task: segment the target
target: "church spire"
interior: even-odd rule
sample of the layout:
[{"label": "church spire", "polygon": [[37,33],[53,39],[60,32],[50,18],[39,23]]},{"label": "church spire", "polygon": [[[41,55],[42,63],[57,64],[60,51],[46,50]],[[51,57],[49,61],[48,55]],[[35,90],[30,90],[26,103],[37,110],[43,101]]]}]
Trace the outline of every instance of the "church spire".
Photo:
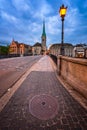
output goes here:
[{"label": "church spire", "polygon": [[43,30],[41,40],[43,53],[42,51],[43,55],[46,51],[46,38],[45,25],[45,21],[43,21]]},{"label": "church spire", "polygon": [[45,26],[45,21],[43,21],[43,31],[42,36],[45,36],[46,38]]}]

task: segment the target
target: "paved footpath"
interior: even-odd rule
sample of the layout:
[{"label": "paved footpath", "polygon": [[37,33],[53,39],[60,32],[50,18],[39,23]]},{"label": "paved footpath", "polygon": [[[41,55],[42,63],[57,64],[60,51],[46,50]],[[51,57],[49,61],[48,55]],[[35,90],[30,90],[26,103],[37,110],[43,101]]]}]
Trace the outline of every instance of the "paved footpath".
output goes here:
[{"label": "paved footpath", "polygon": [[86,110],[75,100],[73,98],[66,90],[61,84],[58,80],[53,69],[50,60],[51,59],[47,56],[43,56],[32,68],[31,72],[30,73],[11,98],[7,104],[0,113],[0,130],[87,130],[87,110]]}]

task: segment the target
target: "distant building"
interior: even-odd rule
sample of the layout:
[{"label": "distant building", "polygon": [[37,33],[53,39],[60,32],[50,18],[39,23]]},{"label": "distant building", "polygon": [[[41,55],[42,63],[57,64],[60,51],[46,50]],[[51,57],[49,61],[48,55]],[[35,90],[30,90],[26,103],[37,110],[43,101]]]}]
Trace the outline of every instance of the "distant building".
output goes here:
[{"label": "distant building", "polygon": [[83,44],[78,44],[74,47],[73,52],[73,57],[82,58],[86,56],[86,46]]},{"label": "distant building", "polygon": [[30,55],[32,52],[32,47],[29,45],[22,43],[18,43],[18,41],[15,41],[13,39],[9,47],[9,54],[16,55]]},{"label": "distant building", "polygon": [[41,39],[41,43],[37,42],[33,45],[32,50],[33,55],[36,55],[45,54],[47,49],[46,44],[46,38],[45,25],[45,21],[43,21],[43,27]]},{"label": "distant building", "polygon": [[84,47],[85,51],[84,57],[87,58],[87,46]]},{"label": "distant building", "polygon": [[74,47],[73,53],[73,57],[77,57],[80,58],[84,57],[84,48],[82,47]]},{"label": "distant building", "polygon": [[35,43],[33,47],[32,48],[32,54],[35,55],[40,55],[42,52],[42,47],[41,43],[37,43],[39,42]]},{"label": "distant building", "polygon": [[[49,53],[54,55],[57,56],[61,54],[60,52],[61,48],[61,43],[56,43],[58,44],[52,44],[49,49]],[[65,56],[72,56],[73,54],[73,45],[69,43],[64,43],[64,50]]]}]

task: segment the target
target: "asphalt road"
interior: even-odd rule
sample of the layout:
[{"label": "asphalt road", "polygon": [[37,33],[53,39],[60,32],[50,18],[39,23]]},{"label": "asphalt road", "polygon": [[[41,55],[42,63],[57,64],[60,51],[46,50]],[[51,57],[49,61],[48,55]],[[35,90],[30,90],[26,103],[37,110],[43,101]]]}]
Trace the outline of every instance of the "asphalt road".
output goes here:
[{"label": "asphalt road", "polygon": [[27,56],[25,57],[19,57],[13,58],[1,59],[0,62],[0,97],[1,97],[7,92],[9,88],[11,88],[18,79],[20,79],[21,76],[35,63],[43,56]]}]

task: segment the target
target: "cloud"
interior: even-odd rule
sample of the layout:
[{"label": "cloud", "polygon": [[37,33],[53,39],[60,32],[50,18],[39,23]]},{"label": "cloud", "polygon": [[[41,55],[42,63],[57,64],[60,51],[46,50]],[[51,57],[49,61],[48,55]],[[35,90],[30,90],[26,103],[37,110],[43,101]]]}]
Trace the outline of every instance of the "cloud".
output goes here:
[{"label": "cloud", "polygon": [[80,14],[78,14],[78,10],[75,8],[72,9],[68,11],[67,12],[65,19],[65,24],[67,29],[69,33],[73,33],[74,30],[76,30],[77,26],[78,28],[79,20],[77,16]]},{"label": "cloud", "polygon": [[26,1],[24,0],[12,0],[12,3],[15,8],[20,11],[25,11],[30,10],[30,3],[29,0],[27,4],[27,0]]},{"label": "cloud", "polygon": [[48,17],[46,21],[47,23],[47,29],[50,34],[55,34],[59,32],[59,27],[58,29],[59,25],[57,25],[61,23],[58,21],[58,17],[59,16],[56,15]]},{"label": "cloud", "polygon": [[[10,0],[12,1],[11,6],[12,4],[14,8],[10,7],[10,10],[7,11],[7,12],[4,10],[1,11],[1,15],[2,19],[4,22],[4,23],[8,22],[10,25],[9,27],[11,31],[8,30],[8,39],[12,38],[13,37],[19,41],[23,41],[22,40],[25,42],[31,42],[31,44],[35,44],[33,43],[38,41],[41,42],[42,28],[43,19],[45,16],[45,18],[51,13],[52,13],[53,10],[50,4],[45,0],[39,1],[40,0],[35,1],[31,2],[33,1],[25,0],[27,1],[23,0]],[[47,29],[53,33],[54,32],[53,28],[54,24],[52,27],[48,24],[48,28]],[[31,17],[27,19],[26,16],[29,16],[27,15],[31,16]],[[7,30],[5,26],[4,25],[3,29]],[[53,18],[54,19],[53,21],[54,23],[55,19],[53,16],[52,20]],[[49,22],[52,23],[50,20],[49,18]],[[11,10],[12,8],[12,11],[9,11]],[[5,5],[4,8],[5,10]],[[16,12],[15,14],[13,13]]]},{"label": "cloud", "polygon": [[16,23],[14,24],[18,23],[19,20],[14,16],[9,14],[6,12],[5,13],[2,9],[1,14],[1,18],[11,23]]},{"label": "cloud", "polygon": [[39,2],[39,5],[37,5],[37,6],[36,10],[34,11],[33,9],[33,17],[36,18],[43,19],[47,17],[45,16],[48,16],[51,12],[52,14],[53,9],[51,5],[45,0],[41,0],[41,1],[36,0],[38,1],[37,3],[38,4],[38,2]]},{"label": "cloud", "polygon": [[20,42],[31,43],[32,45],[36,42],[41,42],[42,29],[43,19],[45,19],[46,30],[47,38],[47,44],[54,43],[59,43],[61,40],[61,19],[57,11],[58,9],[57,5],[58,6],[61,6],[62,2],[65,6],[68,6],[67,12],[64,23],[64,32],[65,34],[64,41],[73,43],[73,42],[81,40],[81,41],[85,41],[87,26],[86,27],[87,17],[86,8],[87,4],[86,0],[82,2],[82,0],[79,0],[81,3],[75,0],[72,1],[68,0],[64,1],[66,0],[59,1],[59,2],[51,0],[8,0],[0,0],[1,9],[0,12],[0,34],[2,38],[10,40],[14,37],[14,39],[19,41]]}]

